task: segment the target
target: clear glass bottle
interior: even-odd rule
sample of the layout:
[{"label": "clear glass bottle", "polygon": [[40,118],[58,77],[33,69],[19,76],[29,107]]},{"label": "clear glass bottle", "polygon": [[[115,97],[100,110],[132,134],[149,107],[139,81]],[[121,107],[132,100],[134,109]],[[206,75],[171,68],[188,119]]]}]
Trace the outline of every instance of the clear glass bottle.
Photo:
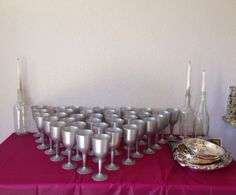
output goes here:
[{"label": "clear glass bottle", "polygon": [[25,108],[23,103],[17,102],[14,106],[14,129],[16,134],[19,135],[24,135],[28,132],[26,132],[25,123]]},{"label": "clear glass bottle", "polygon": [[18,83],[17,96],[17,100],[16,104],[15,104],[13,109],[14,117],[14,129],[16,134],[19,135],[23,135],[27,134],[25,123],[25,107],[24,100],[23,85],[21,75],[21,64],[19,59],[17,59],[19,63],[18,66]]},{"label": "clear glass bottle", "polygon": [[205,137],[205,138],[209,137],[209,117],[207,109],[206,101],[206,97],[205,80],[205,71],[203,71],[202,82],[202,86],[201,97],[200,102],[198,108],[195,113],[193,125],[194,132],[194,136],[197,137]]},{"label": "clear glass bottle", "polygon": [[184,107],[180,110],[180,114],[179,131],[180,137],[183,138],[188,137],[192,137],[193,135],[193,125],[194,111],[191,105],[191,97],[190,88],[191,90],[190,83],[190,77],[191,65],[191,61],[189,61],[187,73],[187,83],[185,97],[185,103]]},{"label": "clear glass bottle", "polygon": [[179,125],[180,137],[183,138],[188,137],[192,137],[193,135],[193,127],[194,111],[192,107],[191,106],[191,98],[190,89],[186,91],[185,98],[185,103],[184,107],[180,110],[180,121]]}]

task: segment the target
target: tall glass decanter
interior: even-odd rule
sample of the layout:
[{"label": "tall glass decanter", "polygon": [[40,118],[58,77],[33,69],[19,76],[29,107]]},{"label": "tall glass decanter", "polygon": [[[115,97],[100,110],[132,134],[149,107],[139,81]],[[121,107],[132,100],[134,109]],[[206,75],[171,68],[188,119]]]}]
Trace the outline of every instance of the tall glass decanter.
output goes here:
[{"label": "tall glass decanter", "polygon": [[18,83],[17,96],[17,100],[16,104],[15,104],[13,109],[14,113],[14,129],[16,134],[19,135],[25,135],[27,133],[25,125],[25,109],[24,98],[23,87],[21,75],[21,66],[19,58],[18,60],[17,58],[18,62]]},{"label": "tall glass decanter", "polygon": [[209,137],[209,117],[207,109],[206,100],[206,92],[205,75],[205,71],[203,71],[202,76],[202,82],[201,97],[200,102],[198,108],[195,113],[193,126],[194,132],[194,136],[197,137],[205,137],[205,138]]},{"label": "tall glass decanter", "polygon": [[190,84],[190,78],[191,62],[189,62],[187,74],[187,86],[185,96],[185,102],[184,106],[180,111],[180,116],[179,129],[180,137],[183,138],[188,137],[192,137],[193,135],[193,125],[194,111],[191,105],[191,101]]}]

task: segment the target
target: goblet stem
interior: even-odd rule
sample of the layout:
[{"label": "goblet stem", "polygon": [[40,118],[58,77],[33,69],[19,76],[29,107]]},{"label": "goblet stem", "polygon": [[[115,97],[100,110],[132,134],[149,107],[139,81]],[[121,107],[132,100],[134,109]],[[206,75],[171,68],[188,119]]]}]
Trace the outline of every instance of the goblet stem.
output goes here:
[{"label": "goblet stem", "polygon": [[74,169],[76,166],[76,164],[71,162],[71,149],[68,149],[68,162],[63,164],[62,167],[62,168],[67,170]]},{"label": "goblet stem", "polygon": [[130,155],[131,145],[129,143],[127,151],[127,159],[130,159]]},{"label": "goblet stem", "polygon": [[155,135],[155,144],[158,144],[158,131]]},{"label": "goblet stem", "polygon": [[51,161],[56,162],[60,161],[64,159],[64,157],[59,155],[59,143],[57,143],[55,144],[56,148],[55,151],[55,155],[50,158]]},{"label": "goblet stem", "polygon": [[57,157],[59,153],[59,143],[56,143],[56,147],[55,150],[56,150],[55,153]]},{"label": "goblet stem", "polygon": [[114,150],[112,148],[111,153],[111,164],[115,163],[114,162]]},{"label": "goblet stem", "polygon": [[148,134],[148,148],[150,148],[151,144],[151,136],[152,135]]},{"label": "goblet stem", "polygon": [[41,144],[36,147],[40,150],[42,150],[49,148],[48,147],[45,143],[44,137],[44,133],[41,133],[41,140],[42,138]]},{"label": "goblet stem", "polygon": [[45,138],[44,133],[41,133],[41,137],[42,141],[41,140],[42,145],[45,145]]},{"label": "goblet stem", "polygon": [[80,174],[87,174],[91,172],[93,170],[91,168],[86,166],[87,157],[86,153],[82,153],[83,166],[79,168],[78,168],[77,172]]},{"label": "goblet stem", "polygon": [[55,152],[53,148],[53,145],[52,140],[49,136],[49,149],[43,152],[48,155],[55,154]]},{"label": "goblet stem", "polygon": [[78,161],[82,160],[81,156],[79,154],[79,149],[80,148],[76,147],[76,153],[72,158],[73,161]]},{"label": "goblet stem", "polygon": [[164,129],[162,129],[161,132],[161,140],[158,142],[161,144],[165,144],[166,142],[164,139]]},{"label": "goblet stem", "polygon": [[175,136],[173,134],[174,124],[170,124],[170,134],[168,138],[170,140],[174,140],[175,138]]},{"label": "goblet stem", "polygon": [[82,154],[83,162],[83,168],[86,168],[86,162],[87,156],[86,158],[86,153],[84,153]]},{"label": "goblet stem", "polygon": [[98,174],[100,175],[102,171],[102,159],[99,158],[98,163]]},{"label": "goblet stem", "polygon": [[71,149],[68,149],[68,164],[72,163],[71,162]]},{"label": "goblet stem", "polygon": [[49,149],[52,150],[53,149],[52,146],[52,140],[53,139],[49,138]]},{"label": "goblet stem", "polygon": [[110,164],[106,165],[105,167],[106,169],[111,171],[115,171],[119,169],[119,166],[118,165],[114,163],[115,150],[113,149],[111,149],[111,160]]},{"label": "goblet stem", "polygon": [[146,149],[143,151],[147,154],[154,154],[155,152],[151,147],[151,134],[146,135],[149,137],[147,137],[148,141],[147,139],[148,145],[147,149]]}]

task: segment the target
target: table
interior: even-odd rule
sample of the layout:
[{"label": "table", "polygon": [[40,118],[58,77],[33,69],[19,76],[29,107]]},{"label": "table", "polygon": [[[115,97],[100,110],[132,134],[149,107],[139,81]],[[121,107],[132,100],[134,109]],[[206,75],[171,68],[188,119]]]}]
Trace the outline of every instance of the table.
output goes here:
[{"label": "table", "polygon": [[[90,156],[87,163],[93,168],[92,174],[86,175],[80,175],[74,170],[64,170],[60,167],[66,160],[57,163],[49,161],[49,156],[45,155],[42,151],[36,149],[35,138],[30,134],[20,137],[12,134],[0,145],[0,195],[17,194],[31,195],[34,194],[50,195],[93,194],[99,195],[110,194],[133,194],[137,195],[156,194],[202,194],[236,194],[236,162],[234,161],[227,167],[223,169],[213,171],[205,172],[194,171],[180,166],[173,158],[171,151],[168,145],[164,145],[163,149],[152,155],[145,155],[143,159],[137,159],[136,166],[127,166],[121,165],[121,160],[126,156],[125,152],[114,160],[120,164],[120,171],[111,172],[104,169],[102,170],[109,175],[109,180],[102,182],[95,182],[91,179],[91,175],[97,171],[97,164],[93,163]],[[107,157],[105,164],[109,162],[109,157]],[[77,163],[80,167],[82,162]]]}]

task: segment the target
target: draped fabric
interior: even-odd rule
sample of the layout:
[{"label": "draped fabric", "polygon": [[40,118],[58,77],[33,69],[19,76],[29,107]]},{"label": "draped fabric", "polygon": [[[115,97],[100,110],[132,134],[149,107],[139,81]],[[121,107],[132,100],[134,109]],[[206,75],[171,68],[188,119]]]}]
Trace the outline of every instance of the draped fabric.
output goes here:
[{"label": "draped fabric", "polygon": [[[87,175],[81,175],[77,173],[76,169],[72,170],[64,170],[60,167],[68,159],[66,158],[60,162],[51,162],[48,155],[46,155],[35,147],[38,145],[34,142],[34,138],[31,134],[24,136],[17,136],[13,134],[0,145],[0,195],[16,194],[29,195],[37,194],[41,195],[63,195],[84,194],[88,195],[121,194],[133,194],[137,195],[150,194],[189,194],[193,195],[206,194],[236,194],[236,163],[234,160],[228,167],[218,170],[205,172],[201,171],[194,171],[180,166],[173,158],[170,148],[166,144],[162,149],[151,155],[145,154],[144,158],[136,160],[135,166],[128,166],[122,165],[121,160],[127,157],[126,150],[122,150],[122,156],[115,156],[115,162],[120,165],[120,170],[116,171],[107,171],[104,166],[110,162],[110,157],[108,154],[104,163],[103,163],[103,172],[108,174],[108,180],[103,182],[96,182],[91,179],[92,174],[97,172],[98,168],[96,163],[92,162],[92,157],[88,156],[88,163],[93,169],[92,173]],[[76,162],[79,167],[82,166],[82,161]],[[140,147],[141,152],[145,147]]]}]

